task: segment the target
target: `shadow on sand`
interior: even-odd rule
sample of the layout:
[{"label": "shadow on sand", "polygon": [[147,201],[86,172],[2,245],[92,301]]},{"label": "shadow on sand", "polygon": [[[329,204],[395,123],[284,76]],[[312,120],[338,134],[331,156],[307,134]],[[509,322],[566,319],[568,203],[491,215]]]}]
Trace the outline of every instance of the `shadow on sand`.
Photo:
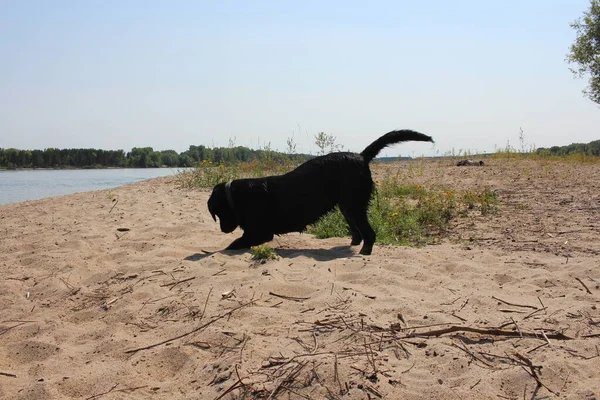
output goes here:
[{"label": "shadow on sand", "polygon": [[[330,261],[341,258],[346,258],[356,256],[360,256],[349,246],[337,246],[330,249],[274,249],[279,256],[286,259],[300,257],[306,257],[314,259],[316,261]],[[220,250],[212,252],[204,251],[201,253],[195,253],[184,258],[184,260],[196,262],[209,257],[214,254],[239,255],[249,252],[249,249],[243,250]]]}]

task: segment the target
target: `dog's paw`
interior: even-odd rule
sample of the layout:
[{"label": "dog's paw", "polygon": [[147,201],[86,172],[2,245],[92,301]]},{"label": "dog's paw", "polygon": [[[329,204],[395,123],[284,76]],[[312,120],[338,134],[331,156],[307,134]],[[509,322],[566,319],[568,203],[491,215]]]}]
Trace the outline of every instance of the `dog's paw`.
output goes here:
[{"label": "dog's paw", "polygon": [[367,248],[363,247],[360,251],[359,254],[364,255],[371,255],[372,253],[372,248]]}]

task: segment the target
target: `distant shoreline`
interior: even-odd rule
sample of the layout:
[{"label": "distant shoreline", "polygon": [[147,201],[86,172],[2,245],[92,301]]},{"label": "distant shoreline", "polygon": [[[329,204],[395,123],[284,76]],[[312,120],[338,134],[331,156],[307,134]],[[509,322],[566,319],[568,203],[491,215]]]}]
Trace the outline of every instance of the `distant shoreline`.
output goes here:
[{"label": "distant shoreline", "polygon": [[46,167],[26,167],[12,168],[0,167],[0,171],[43,171],[66,170],[97,170],[130,169],[149,169],[147,170],[156,169],[173,169],[194,168],[192,167],[175,167],[163,166],[161,167],[52,167],[54,168]]}]

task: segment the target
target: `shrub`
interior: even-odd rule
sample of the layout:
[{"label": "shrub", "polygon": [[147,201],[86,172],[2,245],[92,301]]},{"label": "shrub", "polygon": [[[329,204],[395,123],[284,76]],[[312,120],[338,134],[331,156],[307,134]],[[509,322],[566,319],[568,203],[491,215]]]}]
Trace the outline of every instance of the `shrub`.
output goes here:
[{"label": "shrub", "polygon": [[255,260],[269,260],[276,259],[277,255],[275,251],[271,247],[264,245],[259,245],[257,246],[252,246],[251,249],[252,259]]}]

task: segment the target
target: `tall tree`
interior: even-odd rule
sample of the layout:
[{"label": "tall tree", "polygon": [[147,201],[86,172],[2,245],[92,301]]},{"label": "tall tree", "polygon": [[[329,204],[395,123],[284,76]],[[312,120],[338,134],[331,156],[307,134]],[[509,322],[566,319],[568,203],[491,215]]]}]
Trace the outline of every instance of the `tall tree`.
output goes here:
[{"label": "tall tree", "polygon": [[577,36],[574,43],[572,44],[570,52],[567,56],[567,61],[572,64],[578,64],[578,68],[570,69],[575,75],[581,78],[589,74],[590,77],[588,87],[584,90],[584,94],[594,102],[600,105],[600,0],[590,0],[590,6],[589,10],[585,11],[583,17],[571,23],[571,27],[576,30]]}]

